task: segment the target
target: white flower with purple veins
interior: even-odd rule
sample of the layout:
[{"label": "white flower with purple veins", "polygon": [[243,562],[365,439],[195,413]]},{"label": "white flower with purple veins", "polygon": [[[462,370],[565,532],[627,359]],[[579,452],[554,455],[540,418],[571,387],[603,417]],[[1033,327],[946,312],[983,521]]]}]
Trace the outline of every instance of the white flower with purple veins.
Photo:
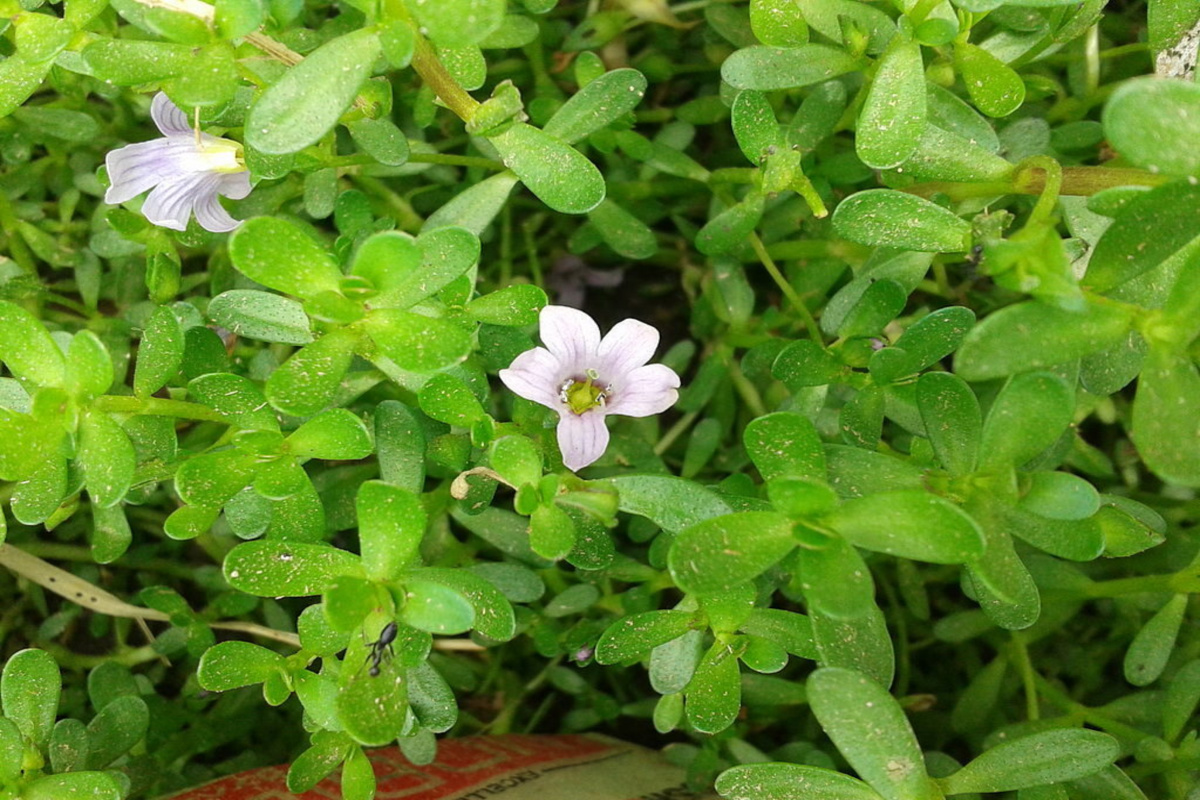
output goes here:
[{"label": "white flower with purple veins", "polygon": [[566,468],[576,471],[590,465],[603,454],[610,438],[604,419],[609,414],[642,417],[663,412],[676,402],[681,379],[667,365],[647,364],[657,348],[660,334],[654,327],[630,318],[615,325],[602,340],[596,322],[585,313],[565,306],[549,305],[540,310],[540,334],[544,345],[518,355],[509,368],[499,371],[499,377],[508,388],[520,396],[555,410],[559,415],[557,438]]},{"label": "white flower with purple veins", "polygon": [[251,190],[248,172],[242,158],[242,146],[234,141],[193,131],[185,114],[160,91],[152,101],[151,116],[164,137],[129,145],[111,152],[105,158],[111,185],[105,196],[105,203],[120,204],[148,190],[152,190],[142,206],[142,213],[154,224],[177,230],[186,230],[190,215],[194,213],[199,224],[209,231],[222,232],[233,230],[240,224],[219,204],[218,195],[239,199],[246,197]]}]

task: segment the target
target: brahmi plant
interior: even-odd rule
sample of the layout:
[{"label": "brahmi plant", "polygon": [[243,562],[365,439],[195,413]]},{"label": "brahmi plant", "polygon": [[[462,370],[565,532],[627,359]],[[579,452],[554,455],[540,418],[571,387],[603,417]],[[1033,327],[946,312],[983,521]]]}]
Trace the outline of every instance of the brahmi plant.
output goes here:
[{"label": "brahmi plant", "polygon": [[439,735],[602,732],[666,749],[695,785],[734,800],[925,800],[996,793],[1021,800],[1195,800],[1199,770],[1200,638],[1191,594],[1200,591],[1200,90],[1193,81],[1200,7],[1187,0],[1105,5],[1105,0],[429,0],[0,0],[0,497],[4,502],[0,798],[149,798],[251,766],[289,762],[288,787],[299,793],[338,771],[346,800],[375,795],[366,748],[396,743],[416,765],[434,760]]}]

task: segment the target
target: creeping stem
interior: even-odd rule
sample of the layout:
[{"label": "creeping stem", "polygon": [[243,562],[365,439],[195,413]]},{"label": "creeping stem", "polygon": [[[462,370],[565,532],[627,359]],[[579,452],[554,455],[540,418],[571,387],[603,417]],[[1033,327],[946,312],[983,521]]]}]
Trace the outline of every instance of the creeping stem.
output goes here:
[{"label": "creeping stem", "polygon": [[[1042,195],[1046,188],[1047,173],[1037,165],[1030,164],[1028,169],[1015,168],[1010,179],[984,182],[962,182],[936,181],[920,183],[904,188],[905,192],[928,198],[940,193],[955,201],[971,198],[1013,194]],[[1106,189],[1127,186],[1155,188],[1171,180],[1170,176],[1148,172],[1140,169],[1096,166],[1086,167],[1062,167],[1058,194],[1069,196],[1091,196]]]},{"label": "creeping stem", "polygon": [[473,118],[475,111],[480,104],[470,96],[449,73],[437,57],[431,44],[423,37],[417,35],[412,62],[412,67],[430,87],[442,102],[462,120],[467,121]]},{"label": "creeping stem", "polygon": [[110,413],[161,416],[209,422],[229,423],[229,419],[212,409],[196,403],[160,398],[141,398],[130,396],[105,395],[94,400],[93,405],[96,409]]}]

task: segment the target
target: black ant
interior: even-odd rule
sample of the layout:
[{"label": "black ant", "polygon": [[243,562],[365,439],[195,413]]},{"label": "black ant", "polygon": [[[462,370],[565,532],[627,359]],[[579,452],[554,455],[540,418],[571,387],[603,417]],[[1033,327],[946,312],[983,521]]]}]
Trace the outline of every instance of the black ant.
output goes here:
[{"label": "black ant", "polygon": [[392,621],[385,626],[380,633],[378,640],[369,644],[368,658],[372,663],[368,672],[371,677],[376,677],[380,674],[381,666],[385,656],[394,657],[394,650],[392,645],[398,634],[398,627],[396,622]]}]

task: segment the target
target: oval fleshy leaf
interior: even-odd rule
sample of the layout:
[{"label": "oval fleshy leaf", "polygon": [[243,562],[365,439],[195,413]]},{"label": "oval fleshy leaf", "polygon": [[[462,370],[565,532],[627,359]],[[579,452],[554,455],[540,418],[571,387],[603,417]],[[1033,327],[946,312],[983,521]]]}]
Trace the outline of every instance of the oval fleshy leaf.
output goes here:
[{"label": "oval fleshy leaf", "polygon": [[235,267],[243,274],[262,285],[302,298],[314,297],[323,292],[337,292],[342,275],[336,264],[325,249],[295,224],[277,217],[256,217],[242,224],[231,237],[229,243],[230,256]]},{"label": "oval fleshy leaf", "polygon": [[761,46],[746,47],[736,51],[722,64],[721,75],[726,82],[738,89],[752,89],[762,91],[797,88],[823,82],[838,75],[855,70],[862,66],[862,60],[855,58],[841,48],[819,44],[810,44],[793,48],[776,48]]},{"label": "oval fleshy leaf", "polygon": [[1120,754],[1119,742],[1104,732],[1082,729],[1062,729],[1037,732],[1001,743],[983,753],[958,771],[937,781],[945,794],[954,794],[1004,792],[1066,782],[1097,772],[1111,764]]},{"label": "oval fleshy leaf", "polygon": [[979,46],[966,42],[954,44],[955,64],[959,70],[967,91],[977,108],[988,116],[996,118],[1008,116],[1020,107],[1025,97],[1025,86],[1021,78],[1013,69]]},{"label": "oval fleshy leaf", "polygon": [[926,116],[926,84],[920,46],[916,41],[903,41],[897,36],[882,56],[859,116],[856,131],[856,151],[864,163],[877,169],[886,169],[900,165],[914,152],[925,128]]},{"label": "oval fleshy leaf", "polygon": [[265,154],[294,153],[316,142],[329,131],[352,102],[381,52],[381,45],[373,29],[367,28],[338,37],[321,45],[264,91],[247,116],[245,129],[246,143]]},{"label": "oval fleshy leaf", "polygon": [[37,386],[62,386],[65,374],[65,359],[63,353],[54,342],[43,324],[22,307],[4,300],[0,300],[0,359],[14,375],[27,379]]},{"label": "oval fleshy leaf", "polygon": [[925,252],[963,252],[970,248],[971,225],[949,210],[917,196],[887,189],[875,189],[856,193],[842,202],[833,213],[832,222],[838,234],[852,241],[871,246],[893,247]]},{"label": "oval fleshy leaf", "polygon": [[678,585],[686,591],[703,593],[730,589],[752,579],[779,561],[796,547],[790,520],[775,512],[755,511],[723,516],[704,521],[681,532],[672,545],[668,558],[671,572]]},{"label": "oval fleshy leaf", "polygon": [[949,501],[924,491],[884,491],[846,502],[824,520],[850,542],[865,549],[932,563],[962,563],[983,556],[984,541],[977,525],[970,517]]},{"label": "oval fleshy leaf", "polygon": [[814,713],[827,734],[861,778],[888,800],[933,800],[936,795],[925,772],[924,759],[911,726],[900,705],[884,688],[860,673],[843,668],[821,668],[808,678],[809,700]]},{"label": "oval fleshy leaf", "polygon": [[301,304],[291,299],[270,293],[250,290],[231,290],[214,297],[207,308],[208,317],[217,324],[238,335],[253,339],[284,344],[303,345],[313,341],[310,322]]},{"label": "oval fleshy leaf", "polygon": [[604,199],[606,192],[604,178],[594,164],[567,143],[545,132],[527,124],[518,122],[501,133],[491,136],[489,140],[499,152],[504,164],[520,177],[521,181],[550,208],[563,213],[582,214],[596,207]]},{"label": "oval fleshy leaf", "polygon": [[230,585],[249,594],[264,597],[295,597],[321,594],[341,576],[362,577],[363,569],[360,559],[357,555],[326,545],[274,540],[261,540],[238,545],[227,555],[224,564],[224,574]]},{"label": "oval fleshy leaf", "polygon": [[881,796],[868,785],[852,777],[826,768],[792,763],[760,763],[736,766],[723,772],[716,781],[716,790],[728,800],[882,800]]},{"label": "oval fleshy leaf", "polygon": [[1200,409],[1197,404],[1200,393],[1200,375],[1191,359],[1183,354],[1154,349],[1143,368],[1133,406],[1132,438],[1146,464],[1160,477],[1185,486],[1200,486],[1200,449],[1195,445],[1200,438]]}]

